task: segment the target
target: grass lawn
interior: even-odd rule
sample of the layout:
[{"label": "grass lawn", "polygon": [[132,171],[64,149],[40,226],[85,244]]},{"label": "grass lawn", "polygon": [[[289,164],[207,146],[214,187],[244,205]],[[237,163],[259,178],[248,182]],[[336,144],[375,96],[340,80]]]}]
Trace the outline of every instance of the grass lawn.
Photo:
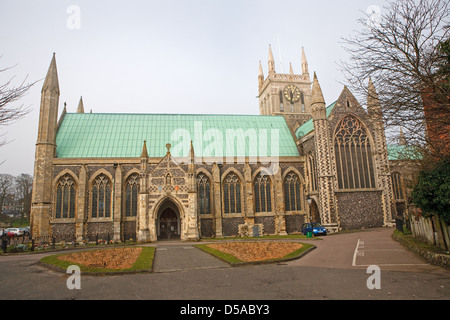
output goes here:
[{"label": "grass lawn", "polygon": [[[153,265],[155,247],[138,247],[143,249],[142,250],[137,258],[134,262],[131,267],[122,269],[114,269],[102,267],[94,267],[70,261],[61,260],[61,258],[67,258],[71,253],[58,254],[45,257],[40,260],[41,264],[61,270],[66,270],[71,265],[75,265],[79,266],[81,272],[94,274],[117,273],[147,272],[151,272]],[[112,249],[96,249],[83,252],[88,255],[92,253],[92,256],[106,256],[112,252]]]},{"label": "grass lawn", "polygon": [[[304,243],[296,243],[302,245],[301,248],[294,250],[287,254],[282,257],[276,258],[268,258],[264,260],[258,260],[258,254],[256,251],[254,254],[254,260],[251,259],[246,261],[240,259],[236,257],[237,253],[235,254],[229,253],[210,247],[209,244],[204,244],[196,245],[196,247],[232,265],[253,264],[266,263],[270,263],[293,260],[300,258],[304,254],[316,247],[312,244]],[[252,243],[241,243],[246,246],[245,250],[251,250]],[[251,251],[249,255],[251,257]]]}]

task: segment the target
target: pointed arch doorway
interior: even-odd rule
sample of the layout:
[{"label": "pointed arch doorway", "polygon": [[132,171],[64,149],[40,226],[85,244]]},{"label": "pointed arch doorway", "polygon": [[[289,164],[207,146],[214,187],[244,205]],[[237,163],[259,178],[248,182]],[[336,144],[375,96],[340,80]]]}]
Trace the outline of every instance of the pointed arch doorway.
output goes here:
[{"label": "pointed arch doorway", "polygon": [[319,210],[316,201],[313,199],[310,205],[310,215],[312,219],[313,222],[316,222],[321,223],[321,220]]},{"label": "pointed arch doorway", "polygon": [[173,201],[167,199],[163,201],[158,211],[157,228],[157,240],[179,240],[181,232],[181,224],[179,211],[176,205]]}]

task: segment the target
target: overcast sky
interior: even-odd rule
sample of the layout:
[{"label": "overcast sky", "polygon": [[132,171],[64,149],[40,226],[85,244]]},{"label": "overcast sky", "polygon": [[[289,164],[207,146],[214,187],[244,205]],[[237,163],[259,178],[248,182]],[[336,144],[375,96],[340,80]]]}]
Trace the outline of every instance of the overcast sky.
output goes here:
[{"label": "overcast sky", "polygon": [[[259,114],[258,99],[258,63],[260,59],[266,76],[267,72],[268,45],[272,46],[277,72],[288,72],[291,61],[295,73],[301,73],[301,47],[305,48],[310,74],[317,73],[327,104],[337,99],[343,88],[344,78],[337,63],[348,58],[342,47],[341,38],[349,36],[362,27],[356,20],[362,18],[369,6],[378,6],[383,11],[384,1],[372,0],[327,1],[281,0],[207,0],[121,1],[5,0],[0,0],[0,69],[15,66],[12,70],[0,74],[0,84],[14,76],[14,83],[18,84],[26,78],[31,81],[44,79],[55,51],[60,87],[59,114],[66,101],[68,112],[75,112],[81,95],[86,112],[105,113],[158,113]],[[19,103],[31,108],[31,112],[19,121],[0,130],[9,143],[0,148],[0,172],[15,175],[22,173],[33,174],[34,156],[39,116],[40,96],[43,81],[39,81]]]}]

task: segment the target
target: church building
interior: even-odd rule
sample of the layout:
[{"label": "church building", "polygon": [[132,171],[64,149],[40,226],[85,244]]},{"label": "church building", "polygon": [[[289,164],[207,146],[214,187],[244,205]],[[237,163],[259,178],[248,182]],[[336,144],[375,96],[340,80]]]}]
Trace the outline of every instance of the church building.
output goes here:
[{"label": "church building", "polygon": [[60,92],[55,54],[52,59],[42,89],[35,161],[31,216],[32,236],[72,236],[78,241],[108,233],[115,242],[130,236],[141,242],[156,241],[162,239],[196,240],[207,237],[255,236],[269,234],[278,235],[300,233],[303,223],[312,221],[319,222],[331,232],[348,229],[389,226],[393,224],[396,210],[389,158],[380,107],[374,85],[369,81],[367,110],[362,107],[346,87],[332,104],[326,105],[316,74],[310,76],[305,54],[302,49],[301,74],[294,74],[292,67],[287,74],[276,73],[272,52],[269,46],[268,71],[266,78],[259,62],[259,115],[205,114],[163,114],[99,113],[85,112],[82,98],[75,112],[69,112],[65,105],[58,120],[59,96]]}]

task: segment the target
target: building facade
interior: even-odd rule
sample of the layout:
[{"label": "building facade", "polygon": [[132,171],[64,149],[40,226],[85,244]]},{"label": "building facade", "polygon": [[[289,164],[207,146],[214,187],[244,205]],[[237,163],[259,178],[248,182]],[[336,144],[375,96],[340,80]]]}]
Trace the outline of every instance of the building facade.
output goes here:
[{"label": "building facade", "polygon": [[[327,108],[316,74],[310,79],[306,57],[302,50],[302,74],[293,74],[292,65],[289,74],[276,73],[272,52],[269,47],[268,74],[265,78],[260,62],[258,74],[260,115],[115,114],[85,113],[82,98],[75,113],[68,113],[65,106],[58,120],[59,86],[55,55],[52,59],[42,90],[39,125],[36,149],[31,220],[33,236],[48,236],[71,235],[78,240],[108,234],[115,240],[133,237],[142,242],[164,239],[194,240],[205,237],[299,233],[303,224],[312,220],[321,223],[331,231],[392,225],[395,213],[394,198],[390,164],[378,99],[369,99],[367,111],[361,106],[348,89],[344,88],[339,98]],[[368,90],[375,94],[375,89],[370,82]]]}]

